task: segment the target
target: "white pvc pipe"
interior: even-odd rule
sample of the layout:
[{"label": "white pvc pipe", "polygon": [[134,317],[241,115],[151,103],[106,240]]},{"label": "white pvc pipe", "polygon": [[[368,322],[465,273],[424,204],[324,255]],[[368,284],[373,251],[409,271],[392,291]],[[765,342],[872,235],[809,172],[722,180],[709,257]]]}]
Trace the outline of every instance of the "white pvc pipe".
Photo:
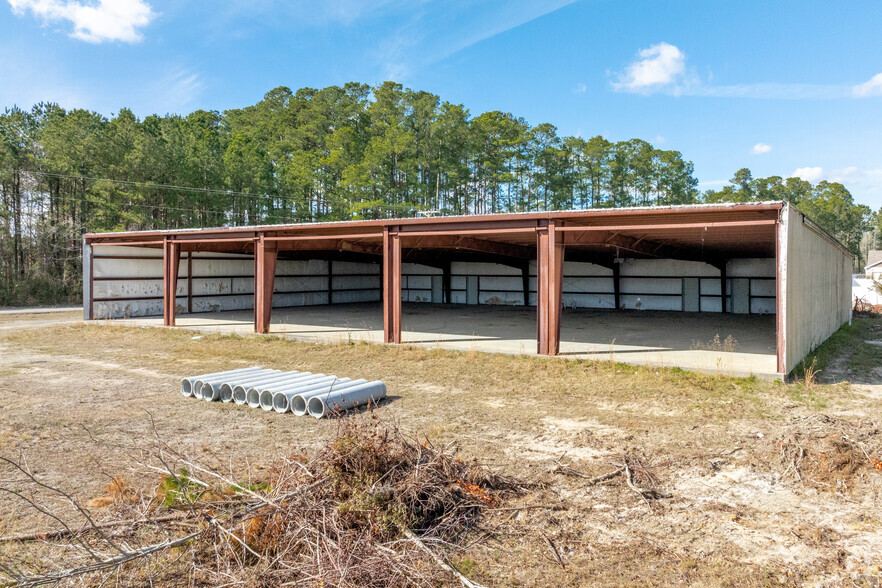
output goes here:
[{"label": "white pvc pipe", "polygon": [[341,387],[348,386],[352,383],[350,378],[340,378],[333,380],[320,382],[301,387],[284,390],[267,390],[262,393],[260,398],[261,404],[261,408],[268,411],[274,410],[280,413],[286,413],[290,408],[290,399],[296,395],[303,394],[327,392],[332,389],[335,390]]},{"label": "white pvc pipe", "polygon": [[233,388],[237,385],[243,385],[250,386],[252,382],[256,382],[271,381],[280,379],[293,377],[300,373],[296,371],[286,372],[278,371],[272,374],[262,375],[251,380],[227,381],[213,386],[217,391],[216,395],[212,398],[206,397],[206,392],[202,393],[205,400],[219,400],[224,401],[225,396],[229,399],[225,401],[227,402],[232,399]]},{"label": "white pvc pipe", "polygon": [[[251,385],[242,383],[234,385],[224,384],[221,388],[221,395],[220,400],[225,403],[233,401],[237,389],[242,389],[239,393],[243,400],[240,404],[244,404],[244,400],[247,394],[247,390]],[[281,376],[275,381],[286,382],[291,382],[305,378],[314,375],[310,372],[295,372],[288,372],[285,376]],[[267,383],[262,383],[257,386],[260,390],[269,385]]]},{"label": "white pvc pipe", "polygon": [[365,404],[378,401],[386,396],[386,385],[380,381],[374,381],[342,391],[333,393],[327,397],[321,395],[313,396],[308,403],[309,414],[316,418],[322,418],[334,412],[341,412]]},{"label": "white pvc pipe", "polygon": [[[233,401],[238,405],[244,405],[249,404],[249,399],[257,403],[254,407],[259,406],[259,396],[264,388],[251,386],[234,386]],[[303,384],[304,382],[326,377],[326,374],[311,374],[305,378],[281,385],[277,386],[281,388],[295,387]]]},{"label": "white pvc pipe", "polygon": [[[267,392],[266,390],[262,393],[256,388],[253,387],[248,390],[246,402],[249,407],[254,408],[258,408],[260,405],[260,399],[262,394]],[[325,376],[315,379],[311,379],[296,386],[305,388],[316,386],[335,380],[337,376]]]},{"label": "white pvc pipe", "polygon": [[[200,399],[202,398],[203,388],[206,382],[212,382],[223,377],[214,375],[209,377],[202,377],[194,381],[192,387],[193,397]],[[244,375],[253,376],[257,376],[264,373],[272,371],[264,368],[260,368],[250,372],[244,372]]]},{"label": "white pvc pipe", "polygon": [[234,385],[241,382],[261,381],[275,376],[282,373],[280,370],[268,370],[263,373],[245,374],[241,376],[237,375],[224,377],[216,380],[203,382],[201,390],[203,400],[210,401],[219,400],[221,386],[226,383]]},{"label": "white pvc pipe", "polygon": [[246,372],[261,370],[262,368],[255,366],[256,367],[243,368],[221,372],[206,374],[184,378],[181,381],[181,393],[186,397],[192,396],[194,391],[193,389],[193,385],[197,380]]},{"label": "white pvc pipe", "polygon": [[287,396],[287,410],[289,410],[297,416],[305,416],[308,412],[308,400],[314,396],[323,395],[328,396],[332,394],[349,388],[367,383],[365,379],[354,380],[341,386],[334,386],[333,388],[325,387],[321,389],[308,391]]}]

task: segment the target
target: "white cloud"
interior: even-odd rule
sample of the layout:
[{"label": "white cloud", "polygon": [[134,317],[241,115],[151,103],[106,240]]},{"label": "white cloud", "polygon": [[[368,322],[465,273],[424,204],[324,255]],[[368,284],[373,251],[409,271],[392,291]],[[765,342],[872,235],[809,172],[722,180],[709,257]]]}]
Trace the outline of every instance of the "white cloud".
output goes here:
[{"label": "white cloud", "polygon": [[575,88],[574,93],[583,93],[587,92],[587,87],[585,84],[581,83],[577,83]]},{"label": "white cloud", "polygon": [[822,167],[803,167],[801,168],[797,168],[791,175],[791,177],[798,177],[804,180],[814,183],[821,181],[824,177],[824,171]]},{"label": "white cloud", "polygon": [[851,89],[854,96],[859,97],[882,96],[882,72],[872,77],[868,81],[858,85],[856,85]]},{"label": "white cloud", "polygon": [[628,66],[618,77],[618,81],[612,84],[615,89],[623,91],[641,93],[649,93],[680,84],[685,74],[685,67],[686,55],[677,47],[664,41],[639,51],[638,55],[639,59]]},{"label": "white cloud", "polygon": [[752,154],[763,154],[772,151],[772,147],[769,145],[761,142],[754,145],[751,151]]},{"label": "white cloud", "polygon": [[825,169],[821,167],[805,167],[796,169],[791,175],[815,183],[823,180],[841,183],[851,190],[856,189],[868,194],[882,194],[882,167],[876,168],[862,168],[855,166],[850,166],[843,168]]},{"label": "white cloud", "polygon": [[74,27],[71,37],[91,43],[99,43],[107,41],[119,41],[134,44],[142,39],[140,29],[148,25],[156,16],[149,4],[143,0],[99,0],[95,2],[83,3],[71,0],[8,0],[15,14],[23,15],[29,12],[47,22],[69,21]]}]

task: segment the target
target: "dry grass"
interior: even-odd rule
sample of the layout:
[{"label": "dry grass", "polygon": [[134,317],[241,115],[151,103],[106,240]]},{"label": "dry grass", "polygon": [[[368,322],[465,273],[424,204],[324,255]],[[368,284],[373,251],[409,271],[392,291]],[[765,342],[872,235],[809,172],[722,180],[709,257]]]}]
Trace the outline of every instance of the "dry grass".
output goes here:
[{"label": "dry grass", "polygon": [[[593,362],[371,345],[312,345],[269,337],[247,338],[207,335],[194,340],[190,331],[76,325],[0,334],[0,352],[16,367],[0,372],[0,398],[6,398],[0,434],[0,455],[24,455],[48,481],[73,489],[82,502],[111,495],[105,487],[116,476],[149,495],[157,480],[141,480],[130,471],[130,447],[152,434],[148,410],[161,434],[210,467],[255,486],[270,481],[280,456],[313,452],[336,437],[337,424],[185,399],[175,392],[179,376],[255,365],[385,380],[391,396],[378,413],[398,423],[407,434],[430,438],[440,447],[453,442],[482,463],[538,485],[512,505],[561,504],[560,510],[493,511],[485,519],[493,533],[449,557],[473,578],[490,585],[670,584],[743,585],[834,583],[856,575],[873,579],[874,559],[882,547],[882,472],[862,463],[851,475],[847,492],[835,493],[799,481],[783,460],[779,440],[794,437],[794,424],[828,415],[838,426],[844,422],[874,460],[882,460],[871,434],[882,411],[882,398],[846,384],[786,384]],[[555,473],[562,465],[597,477],[628,456],[635,458],[667,497],[648,500],[629,488],[622,476],[588,487],[584,479]],[[49,526],[50,521],[26,515],[0,500],[0,527],[11,533]],[[0,558],[20,554],[20,546],[0,545]],[[110,516],[111,507],[95,508],[100,516]],[[802,445],[812,451],[804,434]]]}]

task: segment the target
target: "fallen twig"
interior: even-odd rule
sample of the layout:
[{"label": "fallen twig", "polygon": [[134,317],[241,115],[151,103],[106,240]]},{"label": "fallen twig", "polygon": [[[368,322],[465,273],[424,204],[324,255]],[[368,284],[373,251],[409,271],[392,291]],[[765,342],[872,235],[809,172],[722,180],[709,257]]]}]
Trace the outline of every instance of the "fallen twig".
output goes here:
[{"label": "fallen twig", "polygon": [[565,565],[556,547],[549,537],[545,533],[540,531],[543,538],[551,551],[556,561],[561,567],[565,569]]},{"label": "fallen twig", "polygon": [[85,525],[76,530],[70,529],[60,529],[16,535],[0,537],[0,542],[22,542],[63,538],[82,533],[94,528],[107,528],[148,523],[158,523],[167,522],[183,518],[180,513],[156,518],[147,518],[136,520],[128,520],[112,521],[104,523],[97,523],[94,525]]},{"label": "fallen twig", "polygon": [[417,536],[410,530],[405,528],[403,532],[406,537],[418,545],[424,551],[443,569],[451,573],[459,580],[461,584],[467,588],[486,588],[479,584],[471,581],[452,565],[430,548]]}]

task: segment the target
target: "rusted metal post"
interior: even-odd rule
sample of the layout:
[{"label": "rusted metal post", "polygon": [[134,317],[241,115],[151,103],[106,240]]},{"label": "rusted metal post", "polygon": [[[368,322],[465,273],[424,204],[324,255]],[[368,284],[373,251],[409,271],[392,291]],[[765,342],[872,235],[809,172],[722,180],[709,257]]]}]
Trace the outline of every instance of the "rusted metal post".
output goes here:
[{"label": "rusted metal post", "polygon": [[254,248],[255,270],[255,298],[254,309],[255,332],[262,334],[269,333],[271,317],[274,286],[274,280],[278,251],[276,241],[267,241],[262,233],[255,243]]},{"label": "rusted metal post", "polygon": [[614,302],[616,311],[621,311],[621,289],[620,287],[621,281],[620,277],[621,273],[621,264],[615,259],[612,266],[613,276]]},{"label": "rusted metal post", "polygon": [[384,227],[383,238],[383,293],[384,315],[384,342],[389,343],[401,343],[401,243],[397,225],[391,227]]},{"label": "rusted metal post", "polygon": [[163,277],[164,292],[163,297],[164,306],[163,310],[164,326],[175,326],[176,301],[177,281],[179,265],[180,249],[180,244],[166,237],[163,243],[163,258],[164,262]]},{"label": "rusted metal post", "polygon": [[555,355],[559,354],[560,330],[560,319],[564,246],[561,237],[556,230],[556,222],[551,220],[539,227],[537,235],[537,331],[537,352],[542,355]]},{"label": "rusted metal post", "polygon": [[192,281],[193,277],[192,275],[193,253],[192,251],[188,252],[187,275],[187,313],[192,315]]},{"label": "rusted metal post", "polygon": [[443,264],[442,271],[442,296],[444,304],[451,304],[452,300],[452,293],[451,289],[452,279],[452,263],[448,260]]}]

